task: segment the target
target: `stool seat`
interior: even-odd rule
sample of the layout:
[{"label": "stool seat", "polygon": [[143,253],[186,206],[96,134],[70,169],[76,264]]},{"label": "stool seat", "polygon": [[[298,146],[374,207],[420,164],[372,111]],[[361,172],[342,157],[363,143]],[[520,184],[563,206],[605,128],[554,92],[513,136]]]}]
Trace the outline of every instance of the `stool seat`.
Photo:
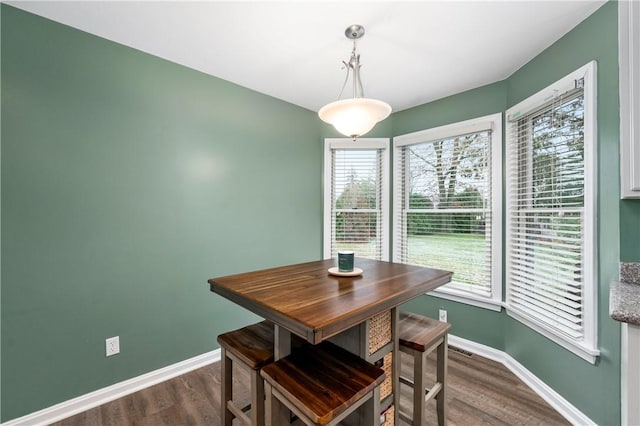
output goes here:
[{"label": "stool seat", "polygon": [[[400,382],[413,388],[413,416],[409,417],[402,412],[398,416],[404,421],[414,426],[422,426],[424,422],[424,413],[427,401],[436,398],[437,416],[439,426],[445,426],[447,421],[446,394],[447,359],[448,355],[447,344],[448,333],[451,328],[450,324],[409,312],[399,312],[399,350],[403,353],[410,355],[413,359],[413,380],[405,377],[400,377]],[[436,382],[428,391],[426,388],[426,370],[427,356],[437,348]]]},{"label": "stool seat", "polygon": [[451,325],[445,322],[443,322],[420,315],[408,312],[401,312],[400,313],[399,342],[401,346],[408,347],[421,352],[425,352],[436,342],[451,329]]},{"label": "stool seat", "polygon": [[272,362],[274,358],[274,325],[269,321],[262,321],[262,322],[244,327],[240,329],[222,334],[218,336],[217,340],[219,344],[253,370],[257,370]]},{"label": "stool seat", "polygon": [[[234,418],[238,419],[244,426],[263,426],[265,418],[265,403],[264,382],[260,376],[259,369],[274,361],[274,324],[268,321],[263,321],[218,336],[217,340],[221,347],[221,425],[226,426],[231,426]],[[241,367],[249,370],[251,397],[251,404],[242,408],[235,402],[233,396],[233,367],[234,363]],[[251,418],[245,413],[251,409]]]},{"label": "stool seat", "polygon": [[304,423],[316,425],[335,424],[371,397],[374,397],[373,409],[370,414],[372,423],[379,420],[379,385],[383,382],[385,375],[384,371],[361,358],[329,342],[323,342],[317,345],[303,345],[290,355],[264,367],[261,371],[267,390],[267,405],[275,398],[297,414]]}]

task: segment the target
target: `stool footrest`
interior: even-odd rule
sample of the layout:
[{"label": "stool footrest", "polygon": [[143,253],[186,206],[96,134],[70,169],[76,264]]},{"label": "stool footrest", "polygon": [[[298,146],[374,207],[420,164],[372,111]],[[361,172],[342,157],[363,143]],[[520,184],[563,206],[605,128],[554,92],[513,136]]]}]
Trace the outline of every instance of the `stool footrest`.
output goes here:
[{"label": "stool footrest", "polygon": [[227,408],[233,415],[236,418],[243,424],[247,425],[251,424],[251,419],[247,416],[246,412],[251,408],[250,404],[245,407],[241,409],[237,406],[231,401],[227,401]]},{"label": "stool footrest", "polygon": [[409,425],[413,424],[413,419],[404,413],[402,412],[398,412],[398,418],[407,424],[409,424]]},{"label": "stool footrest", "polygon": [[[425,391],[425,402],[426,402],[435,397],[438,393],[443,388],[442,384],[438,382],[434,384],[434,386],[430,389],[425,388],[424,393]],[[400,383],[414,388],[414,382],[410,379],[404,377],[400,377]]]},{"label": "stool footrest", "polygon": [[404,377],[401,376],[399,379],[400,383],[403,384],[407,385],[411,387],[414,387],[414,381],[408,378]]},{"label": "stool footrest", "polygon": [[441,383],[437,383],[426,393],[425,398],[425,402],[427,402],[437,396],[437,395],[441,390],[443,387]]}]

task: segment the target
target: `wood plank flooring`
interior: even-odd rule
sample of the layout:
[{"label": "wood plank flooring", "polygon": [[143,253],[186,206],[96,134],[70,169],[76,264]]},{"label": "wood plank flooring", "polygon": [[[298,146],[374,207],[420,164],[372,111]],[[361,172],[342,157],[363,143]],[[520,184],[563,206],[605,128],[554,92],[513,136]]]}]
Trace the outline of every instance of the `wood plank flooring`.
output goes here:
[{"label": "wood plank flooring", "polygon": [[[469,356],[449,350],[448,419],[449,426],[490,425],[567,425],[570,424],[520,380],[502,365],[476,355]],[[54,424],[56,426],[121,426],[126,425],[145,426],[220,425],[220,363],[218,362],[79,414]],[[239,370],[234,372],[234,389],[238,398],[248,401],[248,375]],[[403,386],[401,410],[410,412],[410,389]],[[429,426],[437,424],[435,413],[435,401],[431,401],[427,406]],[[403,356],[402,369],[407,372],[411,371],[410,358]],[[430,374],[435,375],[434,362],[429,362]]]}]

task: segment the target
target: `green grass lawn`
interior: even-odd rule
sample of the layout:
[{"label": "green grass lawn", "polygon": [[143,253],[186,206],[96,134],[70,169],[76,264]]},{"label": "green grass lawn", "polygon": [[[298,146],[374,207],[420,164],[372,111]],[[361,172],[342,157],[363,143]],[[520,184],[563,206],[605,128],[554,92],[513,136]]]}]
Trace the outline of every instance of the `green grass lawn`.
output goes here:
[{"label": "green grass lawn", "polygon": [[407,263],[454,271],[454,281],[473,285],[487,282],[489,278],[486,274],[486,264],[488,245],[484,235],[462,234],[438,234],[434,235],[409,237],[408,243],[407,258]]},{"label": "green grass lawn", "polygon": [[356,257],[375,258],[377,249],[377,240],[373,239],[366,242],[336,242],[336,251],[347,250],[353,250]]},{"label": "green grass lawn", "polygon": [[[454,271],[454,281],[465,284],[476,285],[487,282],[489,278],[486,273],[487,252],[489,245],[484,235],[464,234],[436,234],[424,236],[409,236],[408,243],[407,263],[439,269]],[[353,250],[358,257],[374,257],[376,246],[376,240],[363,243],[339,243],[337,250]]]}]

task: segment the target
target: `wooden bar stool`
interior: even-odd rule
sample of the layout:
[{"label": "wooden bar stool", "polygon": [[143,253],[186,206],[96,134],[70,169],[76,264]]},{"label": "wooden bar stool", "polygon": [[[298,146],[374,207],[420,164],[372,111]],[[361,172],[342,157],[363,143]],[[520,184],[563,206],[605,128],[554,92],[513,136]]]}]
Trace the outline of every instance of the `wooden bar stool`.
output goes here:
[{"label": "wooden bar stool", "polygon": [[[232,426],[232,419],[237,418],[244,426],[263,426],[265,417],[265,402],[264,383],[260,375],[260,368],[273,362],[274,356],[274,325],[268,320],[239,329],[219,335],[217,340],[221,347],[221,382],[222,386],[221,405],[221,425],[226,426]],[[232,378],[233,367],[234,363],[248,369],[250,373],[251,403],[245,407],[240,407],[233,401]],[[251,408],[251,418],[245,413]]]},{"label": "wooden bar stool", "polygon": [[261,374],[265,381],[267,426],[282,426],[289,423],[287,417],[283,415],[282,405],[289,409],[306,425],[335,425],[368,401],[370,405],[365,409],[361,425],[380,426],[380,386],[385,376],[384,371],[353,354],[329,342],[323,342],[317,345],[304,345],[290,355],[262,368]]},{"label": "wooden bar stool", "polygon": [[[426,403],[435,397],[437,402],[437,410],[438,424],[442,426],[446,424],[446,405],[445,401],[446,393],[447,358],[448,357],[447,344],[448,331],[452,328],[450,324],[408,312],[399,312],[399,350],[412,356],[414,365],[413,382],[409,379],[401,377],[400,382],[413,388],[413,420],[405,414],[400,412],[401,419],[415,426],[424,426],[424,416]],[[437,364],[436,383],[425,395],[426,387],[426,364],[427,356],[435,349],[437,349]]]}]

